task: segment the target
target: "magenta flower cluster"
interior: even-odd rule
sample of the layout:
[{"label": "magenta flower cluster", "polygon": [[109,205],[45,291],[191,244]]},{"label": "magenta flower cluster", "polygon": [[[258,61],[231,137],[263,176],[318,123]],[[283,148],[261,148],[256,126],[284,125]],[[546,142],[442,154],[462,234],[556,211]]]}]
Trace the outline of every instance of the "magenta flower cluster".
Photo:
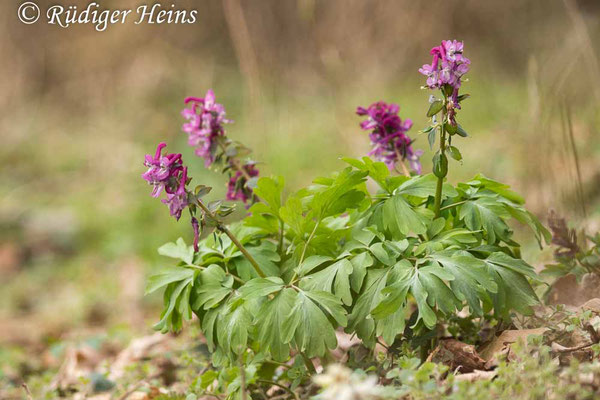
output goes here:
[{"label": "magenta flower cluster", "polygon": [[446,85],[451,86],[456,92],[460,87],[462,78],[469,70],[470,64],[470,60],[463,55],[464,43],[454,40],[444,40],[441,45],[431,49],[430,54],[433,56],[432,63],[423,65],[418,71],[427,77],[426,86],[431,89],[440,88]]},{"label": "magenta flower cluster", "polygon": [[356,111],[358,115],[368,117],[360,125],[363,130],[368,131],[373,149],[368,154],[383,162],[392,170],[398,161],[408,160],[410,166],[417,174],[421,174],[420,156],[424,153],[420,150],[414,150],[412,146],[412,139],[407,135],[407,131],[412,127],[412,121],[409,119],[402,120],[399,116],[399,106],[396,104],[389,104],[382,101],[371,104],[368,108],[358,107]]},{"label": "magenta flower cluster", "polygon": [[[224,106],[216,102],[214,92],[210,88],[204,98],[187,97],[184,103],[190,106],[182,111],[182,115],[187,121],[182,128],[184,132],[188,134],[188,143],[196,148],[195,154],[205,159],[205,166],[210,166],[214,162],[219,150],[219,137],[225,137],[224,124],[234,122],[226,118],[226,112]],[[225,151],[226,141],[224,140],[221,145],[229,169],[234,172],[228,183],[227,200],[240,200],[245,203],[253,197],[252,189],[248,187],[248,177],[258,176],[259,172],[254,163],[248,163],[242,166],[234,156],[227,156]]]},{"label": "magenta flower cluster", "polygon": [[195,154],[205,159],[205,166],[210,166],[214,161],[214,156],[218,146],[216,140],[220,136],[224,136],[224,124],[233,122],[226,118],[226,114],[224,106],[216,102],[214,92],[210,88],[204,98],[189,97],[185,99],[185,104],[190,106],[182,111],[182,115],[187,121],[182,128],[184,132],[188,134],[188,144],[196,148]]},{"label": "magenta flower cluster", "polygon": [[448,106],[448,119],[452,125],[456,125],[455,116],[458,109],[461,109],[458,97],[458,93],[462,82],[462,77],[469,71],[470,65],[470,60],[463,55],[464,43],[454,40],[444,40],[441,45],[431,49],[430,53],[433,57],[432,63],[423,65],[418,71],[427,77],[426,86],[431,89],[443,89],[447,87],[452,92]]},{"label": "magenta flower cluster", "polygon": [[173,193],[177,183],[177,179],[183,168],[182,163],[181,154],[169,154],[161,155],[162,151],[167,145],[162,141],[157,147],[154,156],[149,154],[145,156],[145,160],[144,164],[148,169],[142,176],[149,184],[153,186],[152,197],[159,197],[164,189],[168,193]]},{"label": "magenta flower cluster", "polygon": [[255,163],[249,162],[241,167],[245,173],[238,171],[231,177],[228,183],[226,198],[231,201],[239,200],[246,203],[253,197],[252,189],[248,187],[248,177],[253,178],[259,176],[259,171],[256,167]]},{"label": "magenta flower cluster", "polygon": [[163,156],[162,151],[167,145],[163,141],[158,145],[154,156],[146,154],[144,165],[149,168],[141,177],[153,186],[152,197],[159,197],[163,190],[166,192],[166,198],[161,201],[169,206],[170,214],[178,220],[181,216],[182,212],[188,205],[187,194],[185,187],[187,183],[187,168],[183,166],[181,154],[173,154],[165,153]]}]

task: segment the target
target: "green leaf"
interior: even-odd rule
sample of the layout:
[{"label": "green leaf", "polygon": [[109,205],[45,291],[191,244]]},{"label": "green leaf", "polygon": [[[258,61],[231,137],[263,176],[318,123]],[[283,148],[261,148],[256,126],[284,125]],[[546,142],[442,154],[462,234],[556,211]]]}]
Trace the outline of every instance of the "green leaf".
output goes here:
[{"label": "green leaf", "polygon": [[361,191],[357,190],[350,190],[334,200],[331,204],[327,209],[327,214],[328,216],[341,214],[345,212],[350,209],[357,209],[365,197],[365,193]]},{"label": "green leaf", "polygon": [[530,212],[519,206],[515,204],[510,201],[503,202],[508,211],[515,219],[524,224],[528,225],[535,235],[538,244],[542,247],[543,242],[550,244],[552,239],[552,235],[548,229]]},{"label": "green leaf", "polygon": [[182,267],[169,267],[165,268],[158,273],[154,275],[149,278],[145,294],[150,294],[158,289],[174,282],[176,282],[189,279],[194,277],[195,272],[193,269]]},{"label": "green leaf", "polygon": [[457,126],[453,125],[450,123],[446,123],[445,122],[444,127],[447,133],[451,134],[449,135],[454,135],[457,131]]},{"label": "green leaf", "polygon": [[236,354],[240,354],[246,350],[248,338],[248,329],[251,325],[252,319],[250,311],[246,308],[246,304],[240,299],[234,299],[229,303],[228,312],[220,316],[217,323],[217,336],[219,344],[221,347]]},{"label": "green leaf", "polygon": [[307,257],[298,268],[298,275],[303,276],[306,274],[311,272],[312,270],[326,262],[333,260],[333,258],[328,256],[317,255]]},{"label": "green leaf", "polygon": [[297,236],[301,237],[304,232],[304,224],[303,209],[301,199],[297,196],[289,196],[285,204],[280,210],[280,216],[284,221],[294,232]]},{"label": "green leaf", "polygon": [[161,319],[153,328],[162,332],[163,333],[170,331],[179,331],[182,327],[182,319],[183,315],[180,310],[187,310],[187,307],[179,307],[182,302],[189,304],[189,299],[191,291],[190,288],[193,282],[193,275],[183,280],[171,283],[167,287],[164,294],[164,303],[165,307],[161,315]]},{"label": "green leaf", "polygon": [[396,194],[384,202],[383,210],[384,224],[395,236],[404,236],[410,233],[421,234],[426,233],[426,227],[422,219],[413,209],[403,197],[399,194]]},{"label": "green leaf", "polygon": [[218,307],[208,310],[204,315],[202,319],[201,325],[202,331],[206,339],[207,345],[210,351],[213,352],[215,349],[216,342],[215,341],[215,328],[217,324],[217,318],[226,312],[227,307],[225,303],[221,303]]},{"label": "green leaf", "polygon": [[427,112],[427,117],[432,117],[441,111],[444,105],[443,101],[441,100],[435,100],[437,101],[432,102]]},{"label": "green leaf", "polygon": [[460,124],[458,124],[457,127],[457,132],[456,132],[459,136],[463,137],[467,137],[469,136],[467,132],[464,130]]},{"label": "green leaf", "polygon": [[[484,261],[488,268],[489,273],[492,275],[498,286],[498,292],[492,298],[496,312],[503,317],[508,318],[510,310],[515,310],[520,313],[528,315],[532,312],[531,307],[539,303],[537,296],[528,281],[523,274],[515,271],[515,266],[512,262],[508,263],[506,259],[495,252],[494,254]],[[506,266],[511,263],[511,267]]]},{"label": "green leaf", "polygon": [[398,276],[391,285],[383,290],[380,297],[381,299],[372,311],[373,318],[378,319],[383,319],[393,314],[405,303],[408,292],[409,291],[414,272],[414,268],[410,262],[406,260],[401,260],[395,266]]},{"label": "green leaf", "polygon": [[208,285],[203,285],[195,290],[197,294],[194,303],[192,307],[194,311],[207,310],[219,306],[222,300],[230,294],[232,293],[232,289],[221,285],[210,284]]},{"label": "green leaf", "polygon": [[357,299],[349,316],[349,331],[356,331],[361,339],[368,340],[372,335],[375,329],[375,323],[369,316],[371,312],[380,302],[383,296],[381,292],[385,287],[390,268],[385,269],[370,269],[367,274],[364,284],[363,291]]},{"label": "green leaf", "polygon": [[278,277],[269,277],[265,278],[259,278],[253,279],[247,282],[242,286],[238,289],[243,298],[247,300],[263,297],[267,296],[271,294],[279,291],[283,288],[284,284],[283,280]]},{"label": "green leaf", "polygon": [[437,316],[431,307],[437,305],[441,312],[447,315],[452,313],[461,307],[461,303],[455,296],[442,279],[450,280],[452,275],[448,276],[447,272],[440,268],[433,266],[427,266],[415,270],[413,278],[411,281],[411,292],[417,303],[419,311],[417,321],[422,319],[425,325],[429,328],[433,328],[437,320]]},{"label": "green leaf", "polygon": [[524,260],[514,258],[502,252],[495,252],[488,257],[486,261],[495,265],[501,267],[507,268],[515,272],[529,277],[534,280],[539,280],[539,279],[533,267],[525,262]]},{"label": "green leaf", "polygon": [[[316,302],[312,299],[306,291],[301,291],[297,293],[293,307],[281,327],[282,338],[284,343],[290,343],[292,340],[299,351],[304,352],[309,357],[321,356],[325,354],[328,349],[334,349],[337,345],[337,341],[335,330],[326,315]],[[335,307],[334,314],[339,317],[344,314],[343,309],[336,299],[328,293],[321,293],[319,299],[327,298],[327,304],[330,308],[334,303]]]},{"label": "green leaf", "polygon": [[423,198],[427,198],[429,196],[435,196],[437,181],[436,177],[432,174],[425,174],[427,175],[416,176],[411,178],[399,186],[396,192],[398,194],[409,195]]},{"label": "green leaf", "polygon": [[435,142],[436,137],[437,129],[432,129],[428,134],[428,142],[430,146],[430,149],[433,149]]},{"label": "green leaf", "polygon": [[453,278],[450,283],[451,288],[460,300],[466,300],[473,313],[478,315],[482,315],[482,310],[480,302],[480,297],[481,289],[485,290],[491,293],[496,293],[498,289],[497,284],[487,271],[485,263],[466,252],[458,255],[446,252],[447,253],[435,253],[430,255],[431,258],[441,265],[452,274]]},{"label": "green leaf", "polygon": [[427,237],[431,239],[438,235],[444,228],[446,223],[445,219],[441,217],[440,217],[436,219],[432,221],[432,222],[427,229]]},{"label": "green leaf", "polygon": [[384,244],[380,242],[370,245],[369,249],[374,256],[382,263],[389,266],[393,265],[396,261],[395,258],[391,257],[388,252],[384,247]]},{"label": "green leaf", "polygon": [[510,230],[502,218],[507,215],[506,210],[502,204],[498,203],[495,199],[488,197],[483,197],[478,199],[469,201],[460,206],[459,218],[464,220],[468,228],[474,232],[483,228],[487,235],[487,240],[489,244],[495,244],[497,239],[504,240],[508,240],[511,234]]},{"label": "green leaf", "polygon": [[445,284],[443,280],[452,281],[455,277],[443,269],[434,265],[416,268],[405,259],[394,266],[396,276],[390,281],[394,283],[382,290],[383,298],[372,313],[374,318],[379,319],[386,318],[404,307],[407,293],[411,293],[415,299],[418,309],[417,323],[421,319],[428,328],[432,329],[438,319],[432,307],[437,306],[440,311],[446,314],[454,312],[461,307],[461,302]]},{"label": "green leaf", "polygon": [[393,313],[384,318],[377,321],[376,332],[375,331],[376,336],[382,336],[385,342],[389,344],[392,344],[397,335],[404,332],[406,321],[406,311],[405,307],[401,307]]},{"label": "green leaf", "polygon": [[359,208],[360,202],[364,196],[364,192],[353,190],[359,185],[365,182],[368,171],[358,171],[348,167],[337,174],[333,177],[314,181],[322,186],[313,188],[314,195],[310,204],[312,214],[319,219],[339,214],[345,211],[349,208]]},{"label": "green leaf", "polygon": [[347,325],[347,320],[346,311],[340,302],[335,296],[328,292],[320,291],[304,291],[304,293],[310,298],[332,318],[339,326],[344,327]]},{"label": "green leaf", "polygon": [[363,252],[350,259],[351,264],[352,262],[353,270],[350,279],[351,288],[356,292],[360,291],[368,268],[374,264],[374,260],[368,252]]},{"label": "green leaf", "polygon": [[468,185],[476,187],[483,189],[487,189],[491,191],[500,195],[500,196],[517,204],[523,204],[524,200],[522,196],[511,190],[510,191],[510,186],[488,178],[481,174],[477,174],[472,180],[468,182]]},{"label": "green leaf", "polygon": [[245,226],[258,228],[262,230],[267,234],[274,235],[278,234],[280,227],[280,223],[278,217],[279,213],[274,214],[272,209],[266,204],[261,202],[257,202],[250,207],[249,212],[251,214],[244,219],[244,224]]},{"label": "green leaf", "polygon": [[274,215],[279,216],[279,210],[282,204],[281,198],[284,185],[284,178],[280,176],[275,179],[266,177],[261,177],[257,182],[257,186],[254,190],[254,192],[263,202],[267,204]]},{"label": "green leaf", "polygon": [[[262,241],[259,246],[246,246],[246,249],[258,264],[264,273],[268,276],[278,276],[280,271],[277,263],[280,261],[280,257],[277,251],[277,244],[267,241]],[[238,276],[243,280],[247,281],[258,276],[258,275],[251,263],[243,255],[239,255],[234,261],[235,267],[238,272]]]},{"label": "green leaf", "polygon": [[459,150],[459,149],[454,146],[450,146],[449,148],[450,154],[453,159],[457,161],[462,161],[462,156]]},{"label": "green leaf", "polygon": [[209,369],[201,375],[200,383],[200,387],[205,390],[218,378],[219,374],[217,371]]},{"label": "green leaf", "polygon": [[341,159],[359,170],[368,172],[368,175],[375,181],[383,188],[388,191],[390,190],[387,186],[387,179],[390,175],[390,172],[386,165],[382,162],[374,162],[371,158],[367,157],[363,157],[362,161],[354,159],[348,158],[343,158]]},{"label": "green leaf", "polygon": [[301,286],[303,289],[327,292],[333,292],[337,298],[341,299],[345,305],[350,305],[352,302],[352,296],[350,290],[350,282],[349,278],[353,271],[353,266],[351,262],[345,258],[336,262],[320,271],[304,277],[301,281]]},{"label": "green leaf", "polygon": [[296,292],[290,288],[285,288],[277,293],[273,299],[263,303],[258,313],[256,322],[258,329],[258,341],[263,346],[265,351],[268,351],[275,360],[280,362],[287,361],[290,351],[289,344],[285,343],[283,336],[283,329],[287,316],[291,314],[296,298]]},{"label": "green leaf", "polygon": [[187,246],[182,238],[179,238],[176,243],[169,243],[165,244],[158,249],[158,253],[161,255],[181,260],[188,264],[192,264],[193,260],[194,252],[192,246]]}]

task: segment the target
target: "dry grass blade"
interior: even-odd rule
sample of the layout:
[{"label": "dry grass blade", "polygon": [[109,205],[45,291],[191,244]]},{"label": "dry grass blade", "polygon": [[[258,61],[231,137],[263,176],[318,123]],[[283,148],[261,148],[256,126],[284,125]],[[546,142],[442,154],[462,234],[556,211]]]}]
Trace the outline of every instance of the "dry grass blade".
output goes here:
[{"label": "dry grass blade", "polygon": [[577,178],[576,185],[577,194],[583,217],[587,217],[587,211],[586,209],[581,170],[579,157],[575,141],[571,116],[571,112],[567,102],[564,100],[562,107],[561,115],[565,134],[569,140],[570,149],[573,155]]}]

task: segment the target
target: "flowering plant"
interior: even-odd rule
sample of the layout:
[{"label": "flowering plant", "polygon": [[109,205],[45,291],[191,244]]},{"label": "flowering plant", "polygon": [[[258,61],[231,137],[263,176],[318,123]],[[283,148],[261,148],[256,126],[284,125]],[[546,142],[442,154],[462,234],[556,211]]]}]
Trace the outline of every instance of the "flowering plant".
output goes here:
[{"label": "flowering plant", "polygon": [[[218,201],[205,203],[204,196],[211,190],[204,186],[188,189],[189,182],[181,155],[160,155],[165,144],[160,144],[154,157],[147,155],[145,179],[154,186],[155,196],[165,189],[172,216],[178,218],[185,207],[191,212],[195,246],[188,246],[183,239],[162,246],[158,253],[179,260],[175,267],[166,268],[149,280],[149,293],[163,287],[165,307],[156,328],[164,332],[181,330],[183,322],[196,315],[216,366],[226,368],[208,371],[198,382],[199,391],[245,397],[248,388],[272,382],[290,393],[301,393],[299,385],[315,373],[314,360],[323,365],[329,351],[336,347],[339,330],[357,336],[368,349],[381,342],[391,355],[402,345],[421,349],[425,355],[436,338],[444,334],[444,321],[465,309],[471,319],[509,320],[512,312],[528,313],[538,300],[528,281],[538,279],[532,267],[520,258],[519,244],[513,240],[508,221],[513,218],[531,227],[539,242],[550,240],[548,232],[523,206],[523,199],[505,185],[480,175],[467,182],[454,185],[444,182],[448,172],[447,154],[460,161],[460,153],[452,142],[455,137],[467,135],[455,118],[465,96],[458,93],[469,64],[461,42],[446,41],[431,50],[433,60],[419,71],[427,76],[427,88],[440,90],[440,99],[433,97],[427,113],[432,125],[426,129],[430,144],[440,141],[433,160],[433,174],[421,175],[420,155],[408,134],[413,122],[400,118],[398,105],[379,102],[365,108],[358,107],[357,114],[366,118],[360,127],[368,132],[374,149],[368,154],[376,158],[344,159],[349,166],[330,176],[314,179],[313,185],[283,197],[284,178],[259,177],[253,161],[241,160],[248,153],[225,135],[225,111],[210,90],[204,99],[188,98],[183,115],[188,121],[183,127],[196,151],[208,166],[218,165],[229,175],[227,199],[247,202],[249,214],[241,221],[226,226],[222,220],[233,208]],[[216,232],[199,240],[200,231],[208,226]],[[368,178],[379,187],[375,194],[366,189]],[[408,160],[412,173],[403,164]]]}]

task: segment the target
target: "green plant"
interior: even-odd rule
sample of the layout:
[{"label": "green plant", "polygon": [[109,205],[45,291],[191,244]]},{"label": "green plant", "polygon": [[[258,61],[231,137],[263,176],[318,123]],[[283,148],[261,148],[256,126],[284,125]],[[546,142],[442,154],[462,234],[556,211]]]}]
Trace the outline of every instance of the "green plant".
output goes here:
[{"label": "green plant", "polygon": [[[255,201],[244,220],[226,225],[222,219],[232,211],[218,202],[204,203],[210,188],[199,186],[192,192],[183,189],[189,182],[179,155],[147,157],[147,180],[166,189],[172,214],[178,217],[186,206],[190,209],[196,237],[207,227],[216,229],[191,247],[182,239],[159,248],[159,253],[179,262],[149,279],[148,293],[163,288],[165,308],[155,328],[164,332],[181,330],[184,321],[196,314],[213,357],[213,364],[223,368],[205,373],[197,386],[203,391],[217,390],[228,395],[244,397],[249,388],[274,383],[291,393],[315,371],[311,358],[320,357],[322,364],[337,344],[336,331],[343,330],[359,337],[368,348],[382,341],[392,351],[409,341],[426,352],[439,333],[437,327],[467,306],[472,316],[509,320],[511,310],[527,314],[538,300],[527,279],[538,279],[532,267],[520,258],[519,244],[513,240],[508,223],[513,219],[531,226],[539,242],[549,239],[549,233],[523,205],[523,199],[503,184],[479,175],[470,181],[453,185],[444,181],[448,171],[447,153],[460,162],[462,158],[452,140],[467,134],[456,121],[456,111],[467,96],[459,96],[449,83],[442,83],[442,99],[432,99],[428,114],[432,125],[425,130],[432,146],[437,139],[441,147],[434,157],[432,175],[392,175],[391,167],[407,158],[417,171],[418,156],[404,139],[407,128],[389,132],[390,119],[395,130],[401,125],[396,108],[380,103],[358,111],[370,118],[363,128],[371,130],[377,156],[386,162],[375,162],[371,158],[343,159],[349,166],[328,177],[316,178],[310,186],[284,197],[284,178],[250,177],[238,159],[235,151],[229,153],[220,134],[225,110],[213,100],[195,99],[202,106],[201,115],[214,123],[207,128],[189,128],[196,135],[209,134],[211,146],[201,148],[207,159],[221,159],[232,173],[229,186],[232,198]],[[377,187],[368,191],[368,181]],[[403,141],[391,141],[390,135]]]}]

